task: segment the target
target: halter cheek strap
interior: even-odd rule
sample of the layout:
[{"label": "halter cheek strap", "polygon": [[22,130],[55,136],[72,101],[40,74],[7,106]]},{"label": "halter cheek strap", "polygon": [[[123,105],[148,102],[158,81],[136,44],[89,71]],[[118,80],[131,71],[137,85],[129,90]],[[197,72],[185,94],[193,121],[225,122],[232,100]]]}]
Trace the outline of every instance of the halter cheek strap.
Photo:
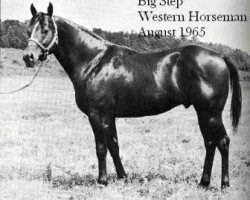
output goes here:
[{"label": "halter cheek strap", "polygon": [[46,47],[34,37],[34,35],[35,31],[39,24],[39,22],[36,22],[38,23],[34,26],[33,31],[31,36],[28,40],[28,42],[32,41],[36,43],[46,54],[49,54],[50,49],[55,45],[53,44],[58,44],[58,33],[57,26],[52,16],[52,20],[55,31],[53,37],[53,38],[48,46]]}]

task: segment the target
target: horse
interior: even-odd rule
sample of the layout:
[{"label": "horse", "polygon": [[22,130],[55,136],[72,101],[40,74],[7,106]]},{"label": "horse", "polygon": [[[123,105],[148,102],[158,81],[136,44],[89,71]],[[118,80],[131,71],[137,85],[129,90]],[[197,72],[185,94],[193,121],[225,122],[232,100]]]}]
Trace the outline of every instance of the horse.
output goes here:
[{"label": "horse", "polygon": [[222,119],[222,114],[230,87],[232,91],[231,110],[232,126],[236,131],[240,120],[242,100],[240,83],[237,68],[230,58],[206,48],[196,45],[190,45],[178,48],[149,53],[136,51],[124,46],[117,45],[107,41],[90,31],[66,19],[53,15],[53,6],[50,2],[46,13],[38,12],[32,3],[30,9],[32,16],[28,29],[29,41],[23,57],[27,67],[34,67],[36,62],[45,60],[49,54],[53,54],[66,72],[74,86],[76,103],[79,109],[87,115],[91,126],[94,133],[99,174],[98,179],[99,184],[108,185],[107,177],[106,156],[109,150],[114,163],[118,179],[126,179],[127,175],[121,162],[115,120],[120,117],[138,117],[156,115],[167,111],[182,104],[186,108],[193,105],[198,117],[198,123],[203,137],[206,152],[203,171],[199,186],[207,188],[210,183],[211,172],[216,148],[218,148],[222,158],[221,187],[229,187],[229,146],[230,140],[226,132]]}]

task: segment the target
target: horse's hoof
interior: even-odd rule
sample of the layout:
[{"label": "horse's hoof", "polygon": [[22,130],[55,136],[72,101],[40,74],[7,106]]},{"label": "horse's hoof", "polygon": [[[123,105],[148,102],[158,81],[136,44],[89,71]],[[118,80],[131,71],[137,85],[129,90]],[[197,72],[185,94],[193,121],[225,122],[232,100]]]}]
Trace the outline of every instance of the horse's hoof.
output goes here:
[{"label": "horse's hoof", "polygon": [[108,183],[107,179],[98,179],[98,184],[106,186],[108,185]]},{"label": "horse's hoof", "polygon": [[207,189],[209,187],[210,183],[210,182],[205,181],[201,181],[198,185],[199,188]]},{"label": "horse's hoof", "polygon": [[128,182],[128,180],[127,175],[123,175],[125,176],[119,176],[116,178],[120,181],[122,181],[127,184]]},{"label": "horse's hoof", "polygon": [[125,174],[120,174],[122,175],[119,175],[118,174],[117,179],[121,180],[119,179],[127,179],[127,175]]},{"label": "horse's hoof", "polygon": [[222,182],[221,184],[221,188],[222,190],[227,188],[230,187],[229,182]]}]

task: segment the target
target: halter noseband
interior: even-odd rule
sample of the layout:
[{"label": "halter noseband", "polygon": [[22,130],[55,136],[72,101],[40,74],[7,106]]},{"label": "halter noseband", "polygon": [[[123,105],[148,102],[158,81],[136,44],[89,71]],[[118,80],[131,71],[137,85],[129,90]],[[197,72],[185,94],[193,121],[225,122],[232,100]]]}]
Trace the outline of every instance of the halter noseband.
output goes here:
[{"label": "halter noseband", "polygon": [[[28,42],[32,41],[36,43],[43,51],[46,55],[49,54],[50,49],[55,45],[53,44],[58,44],[58,33],[57,26],[52,16],[51,20],[52,18],[53,25],[55,30],[53,38],[48,46],[46,47],[40,42],[35,38],[33,37],[34,33],[34,31],[31,36],[28,40]],[[37,22],[37,23],[33,29],[33,31],[36,30],[36,29],[39,24],[39,22]]]}]

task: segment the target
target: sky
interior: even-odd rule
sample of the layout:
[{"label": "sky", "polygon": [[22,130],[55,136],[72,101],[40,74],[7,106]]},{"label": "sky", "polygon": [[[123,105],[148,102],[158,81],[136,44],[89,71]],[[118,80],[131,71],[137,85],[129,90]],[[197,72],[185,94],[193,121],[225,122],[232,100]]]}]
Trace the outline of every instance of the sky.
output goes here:
[{"label": "sky", "polygon": [[[46,12],[49,1],[54,5],[54,14],[70,20],[91,30],[93,28],[100,28],[109,31],[126,31],[130,32],[132,30],[139,32],[141,27],[148,29],[178,29],[182,26],[185,27],[189,26],[193,27],[198,26],[206,26],[206,35],[198,40],[205,42],[220,43],[225,44],[233,48],[237,48],[250,53],[250,0],[183,0],[183,5],[178,9],[173,6],[169,6],[159,7],[152,9],[147,6],[138,6],[139,0],[58,0],[1,0],[1,19],[16,19],[23,21],[31,18],[30,7],[32,2],[38,11]],[[156,13],[179,14],[186,13],[189,11],[198,11],[205,14],[246,14],[248,21],[246,22],[216,22],[212,23],[198,22],[147,22],[142,22],[137,11],[147,11],[153,10]],[[157,3],[163,0],[156,0]],[[148,2],[153,0],[144,0]]]}]

